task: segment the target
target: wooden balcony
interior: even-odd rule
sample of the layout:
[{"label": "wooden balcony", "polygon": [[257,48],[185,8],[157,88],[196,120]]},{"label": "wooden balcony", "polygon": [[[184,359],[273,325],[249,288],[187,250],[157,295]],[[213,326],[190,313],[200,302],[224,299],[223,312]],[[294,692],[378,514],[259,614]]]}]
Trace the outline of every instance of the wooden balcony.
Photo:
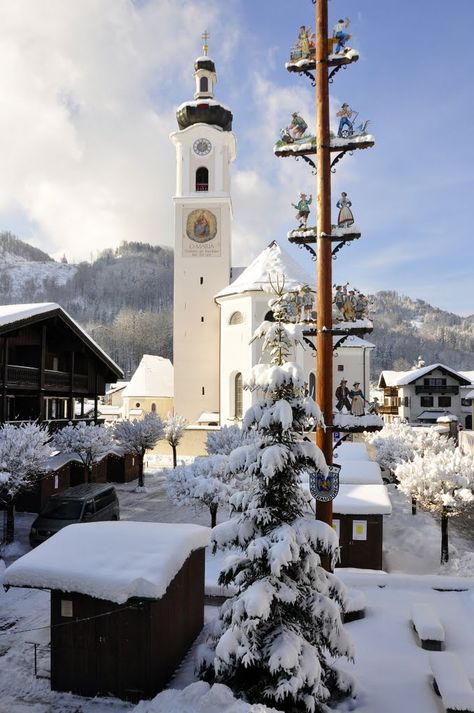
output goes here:
[{"label": "wooden balcony", "polygon": [[398,415],[399,411],[398,406],[388,405],[383,405],[379,406],[379,411],[380,415]]},{"label": "wooden balcony", "polygon": [[446,394],[459,395],[459,386],[455,385],[415,385],[415,394]]},{"label": "wooden balcony", "polygon": [[[69,393],[71,390],[71,385],[73,393],[88,393],[88,375],[74,374],[72,385],[71,383],[72,377],[71,373],[51,370],[45,370],[44,379],[44,389],[59,392]],[[14,365],[8,365],[6,371],[6,388],[18,388],[30,390],[38,390],[40,387],[40,368]],[[0,367],[0,387],[4,387],[4,369]]]}]

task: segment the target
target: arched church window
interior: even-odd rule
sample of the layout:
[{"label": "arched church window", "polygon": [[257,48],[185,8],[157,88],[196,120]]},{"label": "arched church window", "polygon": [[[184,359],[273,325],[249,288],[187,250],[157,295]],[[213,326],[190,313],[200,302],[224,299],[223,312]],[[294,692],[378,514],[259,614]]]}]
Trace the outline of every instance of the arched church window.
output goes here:
[{"label": "arched church window", "polygon": [[236,419],[241,419],[243,414],[243,382],[242,375],[240,372],[235,375],[234,384],[234,413]]},{"label": "arched church window", "polygon": [[153,402],[151,405],[151,412],[156,413],[156,403]]},{"label": "arched church window", "polygon": [[209,170],[205,167],[199,167],[196,172],[196,191],[209,191]]},{"label": "arched church window", "polygon": [[315,400],[316,396],[316,379],[315,375],[312,371],[309,375],[309,396]]},{"label": "arched church window", "polygon": [[200,91],[203,92],[208,92],[208,77],[204,76],[200,78]]},{"label": "arched church window", "polygon": [[241,312],[237,311],[236,311],[232,313],[230,317],[229,322],[230,325],[234,325],[243,323],[243,316]]},{"label": "arched church window", "polygon": [[269,310],[265,315],[264,320],[266,321],[273,322],[275,321],[274,314],[272,310]]}]

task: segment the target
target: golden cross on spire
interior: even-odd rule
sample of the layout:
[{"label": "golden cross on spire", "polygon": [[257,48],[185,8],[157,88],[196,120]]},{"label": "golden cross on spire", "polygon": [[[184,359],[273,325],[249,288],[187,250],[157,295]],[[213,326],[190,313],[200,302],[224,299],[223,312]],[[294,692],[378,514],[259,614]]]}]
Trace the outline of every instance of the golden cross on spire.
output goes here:
[{"label": "golden cross on spire", "polygon": [[203,41],[203,48],[202,46],[203,53],[206,57],[208,54],[208,42],[210,35],[210,34],[206,29],[202,34],[201,36]]}]

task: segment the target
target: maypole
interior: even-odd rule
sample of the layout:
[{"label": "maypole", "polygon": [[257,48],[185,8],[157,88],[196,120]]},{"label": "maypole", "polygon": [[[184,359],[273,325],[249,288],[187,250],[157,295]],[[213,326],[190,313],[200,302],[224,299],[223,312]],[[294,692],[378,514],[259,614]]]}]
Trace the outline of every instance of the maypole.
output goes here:
[{"label": "maypole", "polygon": [[[316,287],[317,291],[316,382],[316,400],[322,411],[327,430],[318,427],[316,442],[323,452],[328,465],[332,465],[333,455],[332,450],[333,368],[332,309],[332,244],[330,239],[331,231],[331,169],[328,67],[328,0],[316,0],[316,110],[317,194],[318,221],[317,228],[317,272]],[[316,518],[332,525],[332,500],[325,502],[316,502]]]},{"label": "maypole", "polygon": [[316,264],[316,308],[310,319],[304,318],[304,335],[306,343],[311,345],[316,355],[316,387],[314,396],[322,411],[326,428],[317,427],[316,441],[330,467],[328,476],[310,478],[310,490],[316,501],[315,516],[319,520],[332,525],[332,500],[338,493],[338,466],[333,464],[333,439],[336,431],[345,438],[363,431],[379,430],[384,425],[377,413],[377,405],[369,403],[365,393],[366,386],[365,372],[361,376],[364,388],[356,380],[350,389],[343,377],[337,386],[333,380],[333,351],[351,335],[364,336],[372,331],[373,325],[369,318],[367,297],[347,284],[337,285],[333,296],[332,261],[345,245],[362,237],[351,212],[352,204],[346,192],[342,192],[336,205],[339,211],[336,223],[331,218],[331,181],[336,165],[348,153],[372,147],[375,139],[367,131],[369,121],[356,124],[358,113],[344,102],[336,114],[339,121],[337,133],[330,129],[329,86],[338,71],[359,59],[359,53],[348,45],[350,19],[338,19],[329,37],[328,0],[312,0],[315,5],[316,33],[304,24],[300,26],[298,37],[286,66],[288,71],[308,77],[315,88],[315,132],[311,132],[305,119],[294,111],[290,122],[280,133],[280,138],[274,146],[275,156],[300,158],[310,165],[316,178],[317,220],[314,226],[308,225],[313,195],[301,192],[297,203],[292,204],[297,210],[298,227],[289,232],[288,237],[291,242],[308,251]]}]

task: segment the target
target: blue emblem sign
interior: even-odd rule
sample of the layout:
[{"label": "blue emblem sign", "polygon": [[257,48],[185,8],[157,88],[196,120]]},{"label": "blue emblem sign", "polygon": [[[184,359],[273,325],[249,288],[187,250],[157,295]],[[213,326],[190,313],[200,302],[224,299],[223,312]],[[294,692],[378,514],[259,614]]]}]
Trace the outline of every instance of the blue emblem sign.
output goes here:
[{"label": "blue emblem sign", "polygon": [[333,465],[329,466],[327,476],[320,472],[310,474],[309,485],[311,494],[317,501],[324,502],[332,501],[338,493],[339,489],[339,473],[341,466],[334,463]]}]

